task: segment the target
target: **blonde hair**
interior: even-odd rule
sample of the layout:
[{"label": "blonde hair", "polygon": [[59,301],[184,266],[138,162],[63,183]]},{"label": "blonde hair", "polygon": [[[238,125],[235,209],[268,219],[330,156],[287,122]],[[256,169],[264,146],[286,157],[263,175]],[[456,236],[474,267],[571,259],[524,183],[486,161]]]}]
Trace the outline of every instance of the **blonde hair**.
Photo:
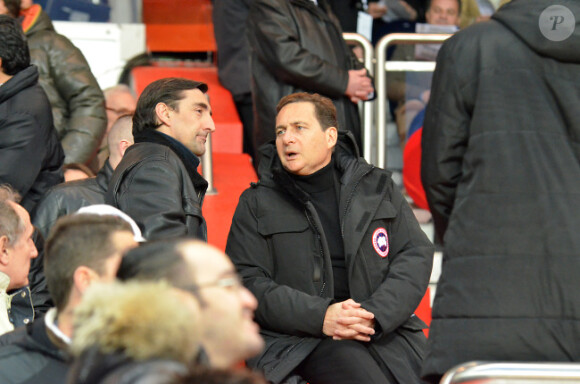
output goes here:
[{"label": "blonde hair", "polygon": [[94,284],[86,292],[81,303],[75,310],[74,327],[74,335],[71,347],[72,354],[79,356],[87,349],[95,347],[103,354],[121,352],[135,360],[145,360],[155,358],[169,359],[187,364],[191,363],[197,358],[200,342],[199,309],[195,300],[190,294],[176,289],[163,282],[130,282],[128,283]]}]

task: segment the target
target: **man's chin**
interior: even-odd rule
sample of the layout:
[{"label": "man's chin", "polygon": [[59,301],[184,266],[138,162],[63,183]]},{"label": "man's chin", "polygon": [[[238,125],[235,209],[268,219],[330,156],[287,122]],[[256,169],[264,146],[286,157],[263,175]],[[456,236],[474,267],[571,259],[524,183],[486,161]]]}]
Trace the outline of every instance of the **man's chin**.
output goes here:
[{"label": "man's chin", "polygon": [[265,343],[262,337],[258,334],[247,335],[246,342],[245,340],[246,348],[246,355],[245,359],[248,359],[257,355],[264,349]]}]

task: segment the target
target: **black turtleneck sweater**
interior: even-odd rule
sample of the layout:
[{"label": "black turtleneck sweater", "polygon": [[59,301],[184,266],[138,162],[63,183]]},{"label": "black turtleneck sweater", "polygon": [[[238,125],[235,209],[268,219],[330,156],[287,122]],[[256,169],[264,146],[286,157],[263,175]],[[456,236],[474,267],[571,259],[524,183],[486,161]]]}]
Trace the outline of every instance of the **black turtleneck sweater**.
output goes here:
[{"label": "black turtleneck sweater", "polygon": [[340,301],[346,300],[350,297],[347,271],[346,267],[342,235],[340,229],[339,204],[339,180],[340,176],[334,165],[334,158],[330,163],[319,171],[307,176],[291,175],[298,186],[308,194],[315,208],[323,227],[320,230],[324,232],[330,252],[334,279],[334,298]]}]

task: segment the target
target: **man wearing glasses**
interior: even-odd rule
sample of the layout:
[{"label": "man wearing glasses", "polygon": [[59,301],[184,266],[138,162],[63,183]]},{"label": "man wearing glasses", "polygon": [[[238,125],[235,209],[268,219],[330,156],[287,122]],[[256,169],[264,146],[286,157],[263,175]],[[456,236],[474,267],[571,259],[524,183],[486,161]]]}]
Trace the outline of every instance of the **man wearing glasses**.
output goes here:
[{"label": "man wearing glasses", "polygon": [[196,240],[177,239],[164,241],[150,242],[132,250],[124,257],[117,276],[120,280],[153,280],[164,279],[177,288],[191,292],[199,301],[201,310],[202,344],[210,366],[218,368],[230,368],[244,360],[254,356],[262,350],[264,344],[259,332],[259,327],[253,320],[254,312],[257,307],[257,302],[254,296],[242,285],[230,260],[223,252],[212,246]]}]

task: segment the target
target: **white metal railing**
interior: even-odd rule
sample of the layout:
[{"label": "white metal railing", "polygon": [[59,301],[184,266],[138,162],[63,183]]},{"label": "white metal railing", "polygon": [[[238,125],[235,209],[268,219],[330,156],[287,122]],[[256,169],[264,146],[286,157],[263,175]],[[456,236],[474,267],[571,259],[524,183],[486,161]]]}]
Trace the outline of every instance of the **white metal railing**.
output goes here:
[{"label": "white metal railing", "polygon": [[208,186],[206,194],[216,194],[217,190],[214,188],[213,181],[213,169],[212,146],[212,139],[211,141],[212,134],[210,133],[207,137],[205,145],[206,149],[205,153],[201,156],[202,173],[203,177],[208,182]]},{"label": "white metal railing", "polygon": [[479,362],[475,361],[459,365],[448,371],[443,377],[439,384],[507,384],[542,383],[547,384],[580,383],[580,363],[558,363],[536,362]]},{"label": "white metal railing", "polygon": [[[372,140],[373,110],[374,104],[373,102],[359,102],[359,108],[361,112],[361,120],[363,149],[363,157],[369,162],[371,162],[371,150],[372,148],[370,144]],[[355,42],[361,45],[363,50],[363,62],[365,67],[369,72],[371,76],[374,76],[374,72],[375,66],[373,58],[373,47],[370,41],[362,35],[354,33],[343,33],[344,40],[348,42]]]},{"label": "white metal railing", "polygon": [[[386,71],[413,71],[422,72],[433,71],[435,68],[435,62],[416,61],[393,61],[387,62],[386,58],[387,54],[387,49],[394,44],[434,44],[443,42],[453,34],[433,34],[411,33],[393,33],[385,36],[378,42],[375,49],[376,67],[376,84],[377,98],[375,108],[376,136],[377,167],[386,168],[386,120],[388,111],[387,106],[387,84]],[[365,153],[371,152],[371,141],[364,141],[365,149]]]}]

